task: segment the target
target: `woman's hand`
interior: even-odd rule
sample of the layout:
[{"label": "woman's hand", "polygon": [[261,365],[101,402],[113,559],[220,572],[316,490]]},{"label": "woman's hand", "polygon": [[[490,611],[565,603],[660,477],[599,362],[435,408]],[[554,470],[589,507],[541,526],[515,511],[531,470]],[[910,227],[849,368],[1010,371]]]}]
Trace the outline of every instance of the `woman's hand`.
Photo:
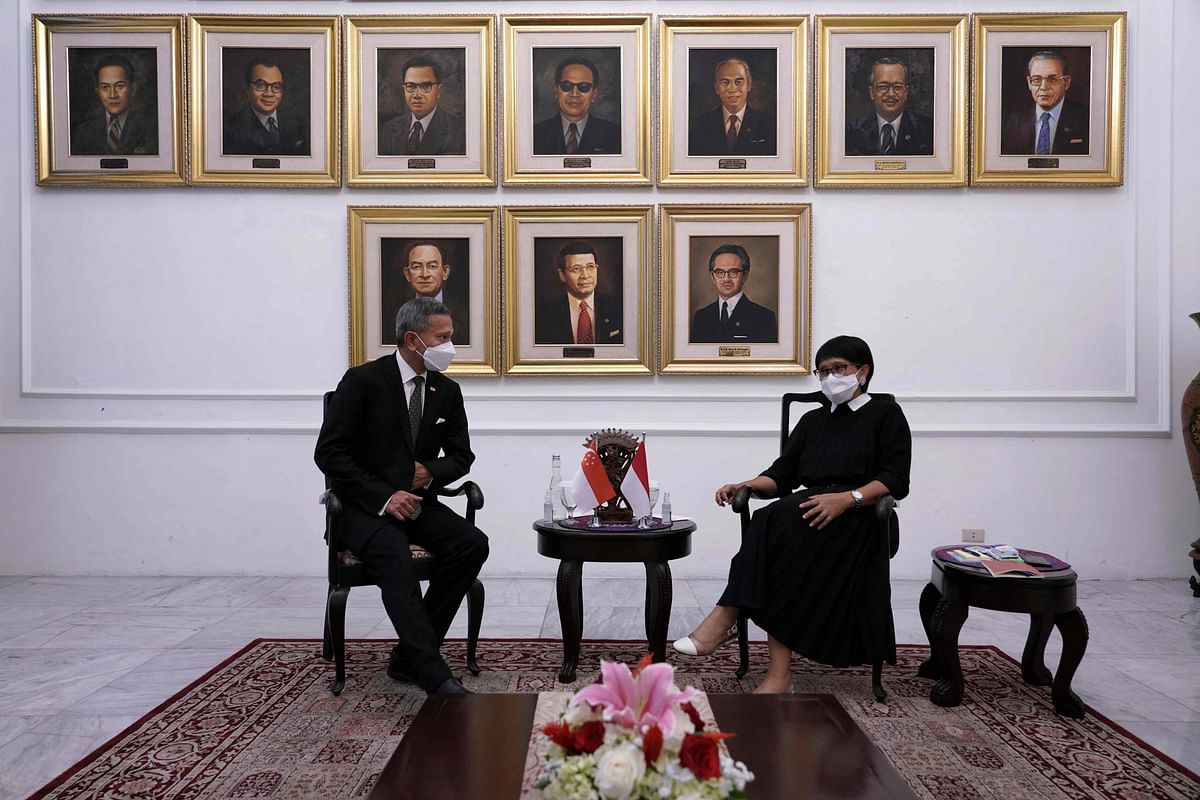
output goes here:
[{"label": "woman's hand", "polygon": [[728,504],[736,493],[746,482],[739,483],[729,483],[722,486],[715,492],[715,500],[718,506],[723,507]]},{"label": "woman's hand", "polygon": [[814,495],[798,506],[802,509],[807,509],[803,515],[804,519],[809,520],[809,525],[818,529],[822,529],[843,513],[854,506],[853,498],[849,491],[843,492]]}]

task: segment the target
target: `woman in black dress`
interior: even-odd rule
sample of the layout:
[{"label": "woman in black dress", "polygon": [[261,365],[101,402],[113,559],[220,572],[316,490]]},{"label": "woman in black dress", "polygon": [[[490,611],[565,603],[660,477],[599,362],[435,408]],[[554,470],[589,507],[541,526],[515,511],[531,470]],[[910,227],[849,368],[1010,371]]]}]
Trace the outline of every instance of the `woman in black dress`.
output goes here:
[{"label": "woman in black dress", "polygon": [[895,664],[895,639],[886,574],[877,538],[873,504],[888,493],[898,500],[908,495],[912,436],[902,410],[894,401],[871,397],[866,391],[875,369],[869,346],[858,337],[838,336],[822,345],[815,357],[821,388],[832,404],[806,413],[794,427],[781,456],[756,478],[719,487],[714,497],[724,507],[741,486],[749,486],[756,495],[781,499],[755,512],[738,553],[731,560],[728,584],[716,607],[692,634],[673,643],[676,650],[687,655],[706,655],[736,635],[736,620],[740,609],[768,633],[770,659],[767,676],[755,692],[791,692],[791,652],[834,667],[871,663],[878,657]]}]

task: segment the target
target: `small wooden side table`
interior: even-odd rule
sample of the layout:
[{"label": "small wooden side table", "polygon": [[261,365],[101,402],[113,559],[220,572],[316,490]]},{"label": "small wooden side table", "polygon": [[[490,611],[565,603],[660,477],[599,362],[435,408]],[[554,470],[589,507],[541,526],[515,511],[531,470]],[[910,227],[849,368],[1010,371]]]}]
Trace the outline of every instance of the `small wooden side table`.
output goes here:
[{"label": "small wooden side table", "polygon": [[[1071,690],[1071,682],[1086,650],[1088,635],[1086,620],[1076,601],[1077,574],[1070,568],[1044,572],[1040,578],[992,577],[985,568],[951,563],[938,557],[938,553],[954,546],[943,546],[933,549],[930,582],[922,592],[919,605],[920,614],[931,648],[931,657],[919,667],[918,676],[937,680],[930,694],[932,703],[945,707],[958,706],[963,698],[964,682],[958,652],[958,636],[971,607],[1030,614],[1030,627],[1021,661],[1022,677],[1028,684],[1037,686],[1052,685],[1052,698],[1057,714],[1082,719],[1085,711],[1083,703]],[[1055,626],[1062,636],[1063,650],[1057,674],[1052,674],[1044,664],[1045,644]]]},{"label": "small wooden side table", "polygon": [[666,638],[672,599],[671,571],[667,562],[689,555],[691,550],[691,535],[697,528],[691,520],[677,520],[669,527],[656,530],[603,531],[563,526],[554,522],[535,521],[532,526],[538,535],[538,553],[547,557],[560,559],[557,581],[557,596],[564,647],[564,661],[557,680],[566,684],[575,680],[582,632],[583,604],[581,581],[584,562],[644,562],[646,572],[645,621],[649,648],[656,662],[665,660]]}]

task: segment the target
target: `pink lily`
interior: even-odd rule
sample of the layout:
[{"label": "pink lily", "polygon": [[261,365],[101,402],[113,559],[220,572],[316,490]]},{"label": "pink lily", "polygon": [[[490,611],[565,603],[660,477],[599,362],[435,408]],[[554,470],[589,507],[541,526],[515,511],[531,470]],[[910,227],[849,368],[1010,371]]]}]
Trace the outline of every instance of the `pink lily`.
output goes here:
[{"label": "pink lily", "polygon": [[641,730],[656,723],[665,735],[672,734],[676,717],[672,711],[676,704],[690,700],[697,693],[693,687],[687,687],[680,691],[672,691],[673,667],[665,662],[644,666],[635,677],[626,664],[602,660],[601,665],[602,683],[590,685],[579,691],[570,701],[572,706],[584,702],[603,708],[602,717],[623,727]]}]

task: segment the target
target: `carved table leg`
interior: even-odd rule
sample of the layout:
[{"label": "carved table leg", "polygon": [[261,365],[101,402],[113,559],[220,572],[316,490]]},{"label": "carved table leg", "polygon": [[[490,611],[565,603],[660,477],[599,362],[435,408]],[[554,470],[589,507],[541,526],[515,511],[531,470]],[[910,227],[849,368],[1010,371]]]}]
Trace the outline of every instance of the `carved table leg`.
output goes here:
[{"label": "carved table leg", "polygon": [[1045,646],[1054,627],[1054,616],[1047,614],[1034,614],[1030,613],[1030,628],[1021,661],[1022,676],[1027,684],[1035,686],[1049,685],[1053,680],[1053,675],[1044,664]]},{"label": "carved table leg", "polygon": [[1053,622],[1058,628],[1063,641],[1063,650],[1058,671],[1054,677],[1051,695],[1057,712],[1061,715],[1081,719],[1086,711],[1080,698],[1071,691],[1071,682],[1085,652],[1089,636],[1086,620],[1081,610],[1077,608],[1071,611],[1056,615]]},{"label": "carved table leg", "polygon": [[942,598],[937,604],[932,616],[931,629],[931,645],[937,652],[943,668],[943,674],[931,691],[930,698],[934,704],[943,707],[952,707],[960,704],[963,696],[964,683],[958,651],[958,639],[961,628],[968,616],[968,606],[963,603],[951,603]]},{"label": "carved table leg", "polygon": [[649,649],[653,654],[655,662],[665,661],[666,638],[672,601],[672,591],[671,574],[668,562],[645,562],[646,577],[645,620]]},{"label": "carved table leg", "polygon": [[582,633],[582,590],[581,586],[582,562],[576,561],[562,560],[559,565],[557,581],[557,595],[564,650],[564,659],[558,678],[559,682],[569,683],[575,680]]},{"label": "carved table leg", "polygon": [[937,643],[931,629],[932,620],[934,609],[942,598],[941,594],[933,583],[928,583],[922,592],[919,602],[919,611],[921,620],[931,648],[931,656],[918,667],[917,675],[922,678],[939,679],[944,675],[944,667],[938,653]]}]

